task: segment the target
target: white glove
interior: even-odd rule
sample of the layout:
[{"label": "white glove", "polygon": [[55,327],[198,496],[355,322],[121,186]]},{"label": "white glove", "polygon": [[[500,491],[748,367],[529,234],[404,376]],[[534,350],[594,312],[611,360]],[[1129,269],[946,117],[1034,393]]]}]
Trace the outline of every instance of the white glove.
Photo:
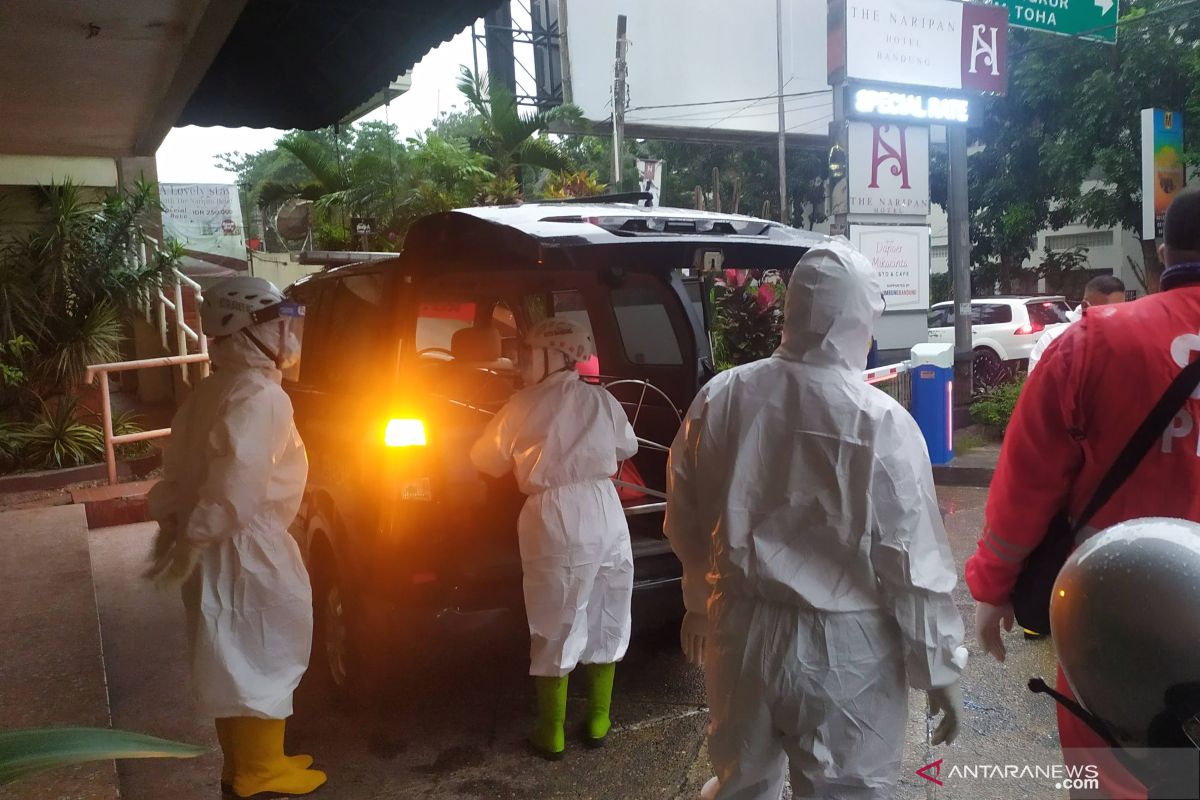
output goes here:
[{"label": "white glove", "polygon": [[688,663],[698,666],[703,666],[708,632],[708,619],[706,614],[688,611],[685,615],[680,629],[680,639],[682,650]]},{"label": "white glove", "polygon": [[952,743],[956,739],[959,729],[959,722],[963,712],[961,691],[958,681],[948,686],[929,690],[928,695],[931,714],[943,713],[943,718],[934,731],[930,742],[935,745]]},{"label": "white glove", "polygon": [[200,554],[200,550],[187,542],[179,535],[173,524],[164,525],[160,524],[160,530],[156,537],[151,556],[151,565],[142,577],[154,582],[157,587],[164,589],[176,588],[184,584],[198,565]]},{"label": "white glove", "polygon": [[699,798],[701,800],[715,800],[720,788],[719,779],[714,776],[707,781],[702,788]]},{"label": "white glove", "polygon": [[993,605],[977,601],[976,606],[976,636],[981,647],[998,661],[1003,662],[1006,656],[1006,652],[1000,631],[1002,623],[1006,631],[1011,631],[1014,624],[1014,613],[1011,604]]}]

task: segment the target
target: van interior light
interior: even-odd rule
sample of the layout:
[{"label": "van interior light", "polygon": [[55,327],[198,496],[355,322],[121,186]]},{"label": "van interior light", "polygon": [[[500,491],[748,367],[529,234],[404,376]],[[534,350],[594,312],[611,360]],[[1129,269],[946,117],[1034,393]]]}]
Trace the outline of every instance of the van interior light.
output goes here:
[{"label": "van interior light", "polygon": [[385,444],[389,447],[401,447],[426,446],[427,442],[425,427],[422,420],[411,418],[396,418],[388,421],[385,431]]}]

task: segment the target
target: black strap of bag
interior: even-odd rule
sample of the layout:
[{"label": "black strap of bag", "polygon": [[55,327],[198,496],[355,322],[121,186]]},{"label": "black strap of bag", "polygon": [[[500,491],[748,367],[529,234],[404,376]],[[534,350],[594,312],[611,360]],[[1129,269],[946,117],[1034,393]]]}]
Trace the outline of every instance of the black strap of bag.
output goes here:
[{"label": "black strap of bag", "polygon": [[1070,553],[1077,535],[1116,492],[1137,467],[1200,382],[1200,358],[1181,370],[1129,440],[1099,483],[1090,500],[1074,523],[1061,511],[1050,524],[1047,534],[1042,541],[1029,555],[1013,589],[1011,600],[1018,624],[1030,631],[1045,634],[1050,633],[1049,610],[1054,581]]}]

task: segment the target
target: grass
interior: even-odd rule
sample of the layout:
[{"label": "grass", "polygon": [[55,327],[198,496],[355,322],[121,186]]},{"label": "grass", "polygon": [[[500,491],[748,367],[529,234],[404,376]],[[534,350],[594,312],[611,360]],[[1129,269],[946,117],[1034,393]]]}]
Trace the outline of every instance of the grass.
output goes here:
[{"label": "grass", "polygon": [[961,456],[972,450],[982,447],[990,443],[988,438],[980,434],[966,431],[956,433],[954,440],[954,450],[956,456]]}]

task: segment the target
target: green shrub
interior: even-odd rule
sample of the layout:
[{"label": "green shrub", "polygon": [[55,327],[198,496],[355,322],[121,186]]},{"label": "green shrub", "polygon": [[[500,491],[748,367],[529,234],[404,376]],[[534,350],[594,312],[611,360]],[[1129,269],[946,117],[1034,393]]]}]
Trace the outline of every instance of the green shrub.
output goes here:
[{"label": "green shrub", "polygon": [[984,393],[971,404],[971,417],[978,423],[993,429],[1003,435],[1011,420],[1017,402],[1024,385],[1025,378],[1023,377],[1001,383],[994,388]]},{"label": "green shrub", "polygon": [[46,405],[22,435],[24,461],[32,467],[59,468],[98,462],[104,458],[104,439],[102,431],[98,427],[82,422],[78,417],[76,400],[64,397],[52,408]]}]

